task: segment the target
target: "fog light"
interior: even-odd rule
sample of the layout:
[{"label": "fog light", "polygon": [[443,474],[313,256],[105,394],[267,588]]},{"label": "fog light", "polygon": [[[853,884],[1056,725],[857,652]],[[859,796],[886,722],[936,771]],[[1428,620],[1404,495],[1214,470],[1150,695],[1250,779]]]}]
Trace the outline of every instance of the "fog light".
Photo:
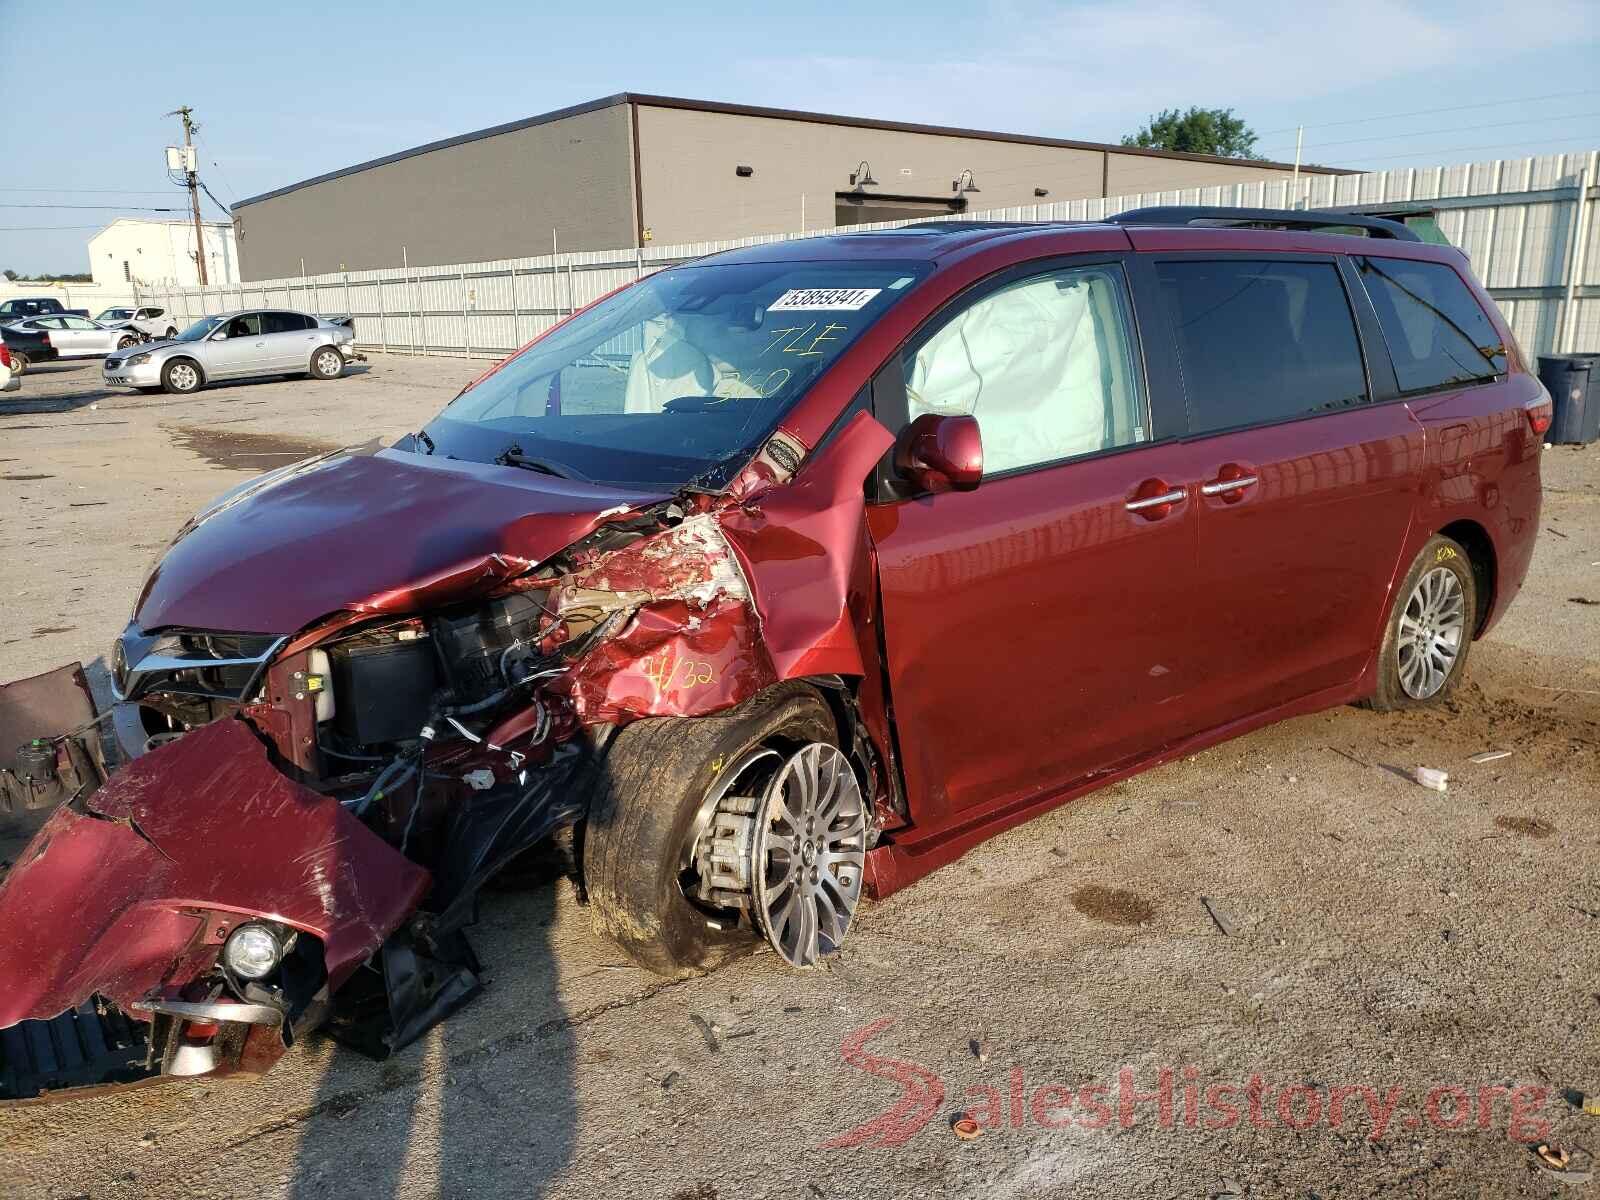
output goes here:
[{"label": "fog light", "polygon": [[258,923],[246,923],[237,927],[228,937],[223,948],[223,961],[230,971],[241,978],[253,980],[262,978],[276,969],[282,957],[283,949],[281,939],[273,929]]}]

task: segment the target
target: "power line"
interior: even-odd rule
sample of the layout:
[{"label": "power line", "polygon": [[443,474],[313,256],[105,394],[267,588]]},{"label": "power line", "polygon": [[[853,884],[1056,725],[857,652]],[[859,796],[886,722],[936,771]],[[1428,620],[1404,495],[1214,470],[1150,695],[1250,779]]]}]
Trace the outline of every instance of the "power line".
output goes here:
[{"label": "power line", "polygon": [[[1372,135],[1367,137],[1320,143],[1307,143],[1304,148],[1310,150],[1369,142],[1414,137],[1422,137],[1459,132],[1468,132],[1484,129],[1494,129],[1541,123],[1548,121],[1583,120],[1600,116],[1600,111],[1547,117],[1543,116],[1511,121],[1440,129],[1415,131],[1399,134]],[[1287,148],[1288,144],[1283,142],[1278,148]]]},{"label": "power line", "polygon": [[169,191],[163,190],[89,188],[5,187],[0,187],[0,192],[38,193],[45,194],[90,194],[113,195],[168,195]]},{"label": "power line", "polygon": [[[1527,97],[1513,98],[1425,110],[1385,114],[1342,121],[1306,125],[1302,128],[1330,128],[1376,121],[1469,110],[1506,105],[1599,94],[1600,90],[1594,88],[1577,91]],[[1276,133],[1293,132],[1298,126],[1291,126],[1265,131],[1257,136],[1269,136]]]},{"label": "power line", "polygon": [[93,210],[114,211],[165,212],[184,212],[183,208],[125,205],[48,204],[0,202],[0,208]]}]

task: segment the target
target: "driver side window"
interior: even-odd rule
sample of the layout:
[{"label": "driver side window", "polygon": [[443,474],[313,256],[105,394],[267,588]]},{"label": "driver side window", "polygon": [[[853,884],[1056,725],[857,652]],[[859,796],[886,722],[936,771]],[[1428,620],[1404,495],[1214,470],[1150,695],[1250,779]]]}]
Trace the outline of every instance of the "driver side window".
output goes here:
[{"label": "driver side window", "polygon": [[261,314],[256,313],[236,317],[228,323],[226,331],[229,339],[259,335],[261,331]]},{"label": "driver side window", "polygon": [[1149,420],[1135,353],[1126,287],[1120,267],[1105,264],[1053,271],[1015,281],[985,294],[953,315],[909,353],[903,364],[909,421],[926,413],[972,415],[978,419],[986,476],[1011,472],[1148,440]]}]

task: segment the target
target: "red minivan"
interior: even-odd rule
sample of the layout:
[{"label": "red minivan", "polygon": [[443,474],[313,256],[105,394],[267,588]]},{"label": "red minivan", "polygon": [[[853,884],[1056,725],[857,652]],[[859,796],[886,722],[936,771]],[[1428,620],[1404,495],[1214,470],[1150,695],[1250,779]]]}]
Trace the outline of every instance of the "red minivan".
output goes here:
[{"label": "red minivan", "polygon": [[1005,828],[1110,781],[1283,717],[1358,700],[1388,710],[1439,701],[1524,580],[1539,519],[1539,453],[1551,406],[1463,255],[1376,217],[1249,210],[1150,209],[1095,224],[940,223],[746,248],[651,275],[583,310],[475,381],[421,431],[279,469],[220,498],[187,523],[156,566],[113,653],[118,728],[132,761],[112,774],[62,724],[95,715],[73,671],[0,688],[0,729],[26,744],[6,787],[49,817],[0,888],[0,1096],[15,1099],[168,1075],[264,1071],[295,1036],[319,1025],[377,1055],[405,1044],[477,992],[478,967],[464,936],[485,880],[515,860],[555,855],[578,879],[599,927],[641,964],[667,975],[701,971],[767,941],[787,963],[806,967],[838,949],[862,896],[885,896]]}]

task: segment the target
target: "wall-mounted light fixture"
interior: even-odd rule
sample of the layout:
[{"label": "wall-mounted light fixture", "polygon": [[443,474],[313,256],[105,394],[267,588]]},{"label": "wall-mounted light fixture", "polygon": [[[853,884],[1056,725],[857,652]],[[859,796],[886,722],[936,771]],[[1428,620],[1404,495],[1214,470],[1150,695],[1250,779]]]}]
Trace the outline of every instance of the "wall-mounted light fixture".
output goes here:
[{"label": "wall-mounted light fixture", "polygon": [[969,169],[964,169],[952,184],[952,191],[959,195],[970,193],[976,193],[981,190],[976,184],[973,172]]},{"label": "wall-mounted light fixture", "polygon": [[742,178],[748,178],[753,176],[754,170],[752,166],[745,164],[740,164],[736,166],[736,176]]},{"label": "wall-mounted light fixture", "polygon": [[852,186],[859,188],[878,185],[878,181],[873,177],[870,165],[866,160],[862,160],[854,171],[849,174],[849,181]]},{"label": "wall-mounted light fixture", "polygon": [[1035,187],[1033,193],[1036,198],[1041,198],[1046,197],[1049,193],[1049,189],[1042,187]]}]

